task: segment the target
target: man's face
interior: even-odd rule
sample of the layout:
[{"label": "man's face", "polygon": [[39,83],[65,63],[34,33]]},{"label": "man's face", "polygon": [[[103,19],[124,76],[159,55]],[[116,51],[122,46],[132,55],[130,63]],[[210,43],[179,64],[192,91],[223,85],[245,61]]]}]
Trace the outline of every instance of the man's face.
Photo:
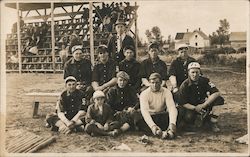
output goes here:
[{"label": "man's face", "polygon": [[179,54],[179,56],[183,59],[187,58],[188,54],[187,55],[188,49],[187,47],[183,47],[178,50]]},{"label": "man's face", "polygon": [[74,81],[68,81],[66,84],[66,90],[71,93],[75,91],[76,89],[76,82]]},{"label": "man's face", "polygon": [[149,51],[149,55],[151,59],[156,59],[158,56],[158,52],[160,51],[156,48],[150,48]]},{"label": "man's face", "polygon": [[99,52],[98,55],[101,62],[103,62],[104,60],[104,62],[108,60],[108,52]]},{"label": "man's face", "polygon": [[150,87],[153,92],[156,92],[160,90],[162,81],[158,78],[154,78],[156,79],[151,79],[150,82],[151,86],[150,84]]},{"label": "man's face", "polygon": [[75,50],[73,54],[73,58],[77,61],[80,61],[82,59],[83,55],[83,54],[82,50]]},{"label": "man's face", "polygon": [[104,104],[105,98],[103,97],[98,97],[94,99],[94,103],[98,106],[102,106]]},{"label": "man's face", "polygon": [[121,24],[119,24],[115,26],[116,31],[118,35],[120,35],[124,33],[125,31],[125,26]]},{"label": "man's face", "polygon": [[188,73],[191,80],[194,81],[198,81],[200,74],[200,69],[196,68],[192,68],[194,69],[189,69]]},{"label": "man's face", "polygon": [[124,88],[127,84],[128,82],[129,81],[121,77],[118,77],[117,82],[119,88]]},{"label": "man's face", "polygon": [[80,81],[76,83],[76,89],[81,90],[85,87],[84,86],[83,82],[80,82]]},{"label": "man's face", "polygon": [[124,52],[124,54],[125,58],[130,61],[134,56],[134,52],[132,50],[128,49]]}]

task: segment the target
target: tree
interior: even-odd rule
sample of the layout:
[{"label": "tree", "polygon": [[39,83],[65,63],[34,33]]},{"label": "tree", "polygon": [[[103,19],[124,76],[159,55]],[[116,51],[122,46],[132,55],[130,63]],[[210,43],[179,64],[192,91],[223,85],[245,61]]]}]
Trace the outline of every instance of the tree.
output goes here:
[{"label": "tree", "polygon": [[160,28],[158,26],[154,26],[151,30],[150,32],[150,30],[146,30],[145,34],[147,38],[149,43],[156,42],[161,45],[163,44],[163,36],[161,34]]},{"label": "tree", "polygon": [[217,44],[221,45],[221,46],[229,41],[229,31],[230,25],[228,21],[226,20],[228,19],[223,19],[218,22],[220,22],[220,26],[219,27],[216,31],[217,32],[213,32],[212,35],[209,35],[211,41],[211,45]]}]

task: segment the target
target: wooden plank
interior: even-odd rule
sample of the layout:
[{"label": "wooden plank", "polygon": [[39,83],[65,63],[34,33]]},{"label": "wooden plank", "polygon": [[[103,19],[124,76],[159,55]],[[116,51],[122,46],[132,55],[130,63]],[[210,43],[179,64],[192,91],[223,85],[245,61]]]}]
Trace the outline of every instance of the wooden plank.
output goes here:
[{"label": "wooden plank", "polygon": [[31,96],[44,97],[57,97],[61,94],[59,93],[48,93],[44,92],[46,93],[42,92],[33,92],[32,93],[28,93],[24,94],[27,96]]},{"label": "wooden plank", "polygon": [[20,31],[20,23],[19,8],[19,2],[17,2],[17,20],[18,18],[17,25],[17,33],[18,47],[18,51],[19,65],[19,74],[21,74],[22,63],[21,56],[21,40],[20,36],[21,38]]},{"label": "wooden plank", "polygon": [[90,40],[90,48],[91,62],[93,66],[94,64],[94,59],[95,61],[94,56],[94,41],[93,26],[93,2],[89,2],[89,24]]},{"label": "wooden plank", "polygon": [[54,74],[55,72],[55,39],[54,24],[54,4],[55,3],[51,2],[51,40],[52,44],[51,42],[52,46],[52,62],[53,64],[52,63],[53,69]]}]

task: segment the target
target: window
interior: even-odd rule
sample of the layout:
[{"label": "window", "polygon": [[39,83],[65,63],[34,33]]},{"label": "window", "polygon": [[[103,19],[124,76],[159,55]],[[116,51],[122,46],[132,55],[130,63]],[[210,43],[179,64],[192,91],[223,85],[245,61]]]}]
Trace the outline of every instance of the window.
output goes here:
[{"label": "window", "polygon": [[199,37],[197,36],[199,35],[195,35],[195,38]]},{"label": "window", "polygon": [[198,46],[198,43],[196,41],[195,46]]}]

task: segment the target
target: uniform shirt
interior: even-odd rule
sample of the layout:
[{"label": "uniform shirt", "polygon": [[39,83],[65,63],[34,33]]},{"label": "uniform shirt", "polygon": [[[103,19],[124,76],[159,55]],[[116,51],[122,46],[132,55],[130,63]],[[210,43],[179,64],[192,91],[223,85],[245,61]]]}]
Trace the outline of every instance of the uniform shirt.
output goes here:
[{"label": "uniform shirt", "polygon": [[139,75],[140,69],[140,63],[138,62],[134,59],[130,61],[129,61],[125,59],[119,63],[119,69],[120,71],[124,71],[130,76],[129,83],[130,86],[134,87],[134,89],[138,89],[141,85],[141,79]]},{"label": "uniform shirt", "polygon": [[151,74],[156,72],[160,74],[163,80],[167,80],[168,78],[167,69],[167,65],[163,61],[158,58],[156,62],[154,64],[150,58],[146,59],[141,63],[140,73],[140,77],[142,78],[146,78],[148,79]]},{"label": "uniform shirt", "polygon": [[105,104],[103,104],[101,113],[98,107],[97,109],[94,104],[91,104],[88,108],[86,116],[86,123],[90,123],[92,119],[93,120],[94,120],[99,123],[103,125],[107,122],[111,122],[113,119],[113,112],[109,105]]},{"label": "uniform shirt", "polygon": [[132,107],[136,105],[138,102],[137,96],[135,90],[129,86],[127,84],[127,86],[123,88],[119,88],[118,86],[115,86],[109,89],[109,91],[107,93],[107,102],[111,107],[114,111],[122,111],[123,109],[127,109],[128,107]]},{"label": "uniform shirt", "polygon": [[178,87],[180,87],[181,83],[186,79],[188,78],[188,74],[187,69],[189,63],[196,61],[194,58],[190,57],[188,57],[186,61],[184,61],[179,57],[178,57],[171,63],[169,71],[169,76],[174,75],[172,76],[176,76],[177,86]]},{"label": "uniform shirt", "polygon": [[[124,47],[128,46],[132,46],[135,47],[135,43],[133,38],[128,35],[125,35],[124,39],[122,40],[122,44],[120,46],[120,51],[118,51],[117,45],[117,41],[118,37],[115,35],[113,36],[112,36],[108,42],[107,46],[108,48],[109,55],[116,63],[118,66],[118,63],[122,61],[125,57],[123,53],[123,51]],[[136,56],[135,57],[136,59]]]},{"label": "uniform shirt", "polygon": [[91,84],[91,79],[92,75],[91,68],[91,62],[89,60],[85,59],[83,59],[79,61],[76,61],[73,57],[65,63],[64,74],[64,79],[68,77],[69,76],[73,76],[75,77],[77,81],[82,81],[89,85]]},{"label": "uniform shirt", "polygon": [[[169,112],[170,120],[169,118],[170,123],[176,124],[176,120],[177,119],[173,118],[177,116],[177,112],[175,106],[175,105],[172,94],[171,93],[167,88],[163,87],[157,92],[153,92],[149,86],[148,88],[141,93],[140,98],[140,104],[141,112],[145,121],[148,125],[150,128],[155,124],[150,116],[147,114],[145,113],[149,112],[150,115],[155,115],[153,114],[161,113],[167,111]],[[166,107],[168,106],[169,108]],[[175,111],[172,110],[174,109]]]},{"label": "uniform shirt", "polygon": [[62,93],[59,98],[59,110],[64,113],[67,119],[71,120],[80,110],[84,110],[85,111],[87,110],[87,106],[85,100],[84,100],[85,98],[84,93],[79,90],[76,89],[74,92],[70,93],[67,91],[62,92]]},{"label": "uniform shirt", "polygon": [[92,82],[98,82],[100,86],[109,81],[113,78],[116,77],[116,66],[113,60],[109,59],[106,64],[104,64],[100,62],[95,65],[93,70],[92,77]]},{"label": "uniform shirt", "polygon": [[183,105],[188,103],[192,105],[197,105],[205,102],[205,100],[208,96],[208,91],[210,95],[214,93],[219,91],[218,90],[214,84],[209,81],[209,79],[204,77],[200,76],[198,82],[199,83],[194,83],[190,78],[186,79],[181,85],[179,90],[180,98],[180,105]]}]

